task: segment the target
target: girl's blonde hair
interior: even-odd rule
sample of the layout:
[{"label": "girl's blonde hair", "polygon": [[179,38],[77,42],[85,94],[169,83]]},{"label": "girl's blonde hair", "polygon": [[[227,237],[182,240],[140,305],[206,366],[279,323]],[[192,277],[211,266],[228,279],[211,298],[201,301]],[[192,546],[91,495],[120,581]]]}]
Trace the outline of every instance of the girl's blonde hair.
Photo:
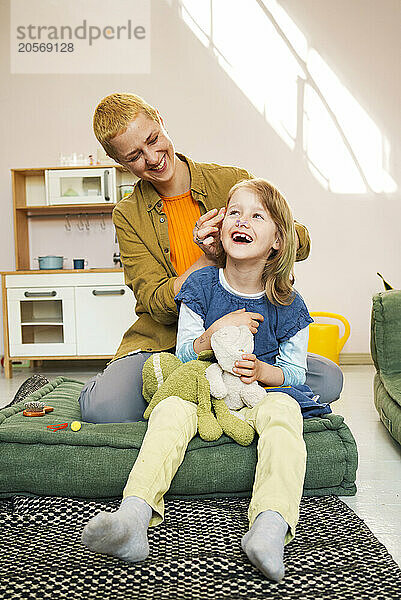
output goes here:
[{"label": "girl's blonde hair", "polygon": [[104,98],[98,105],[95,110],[93,121],[93,128],[96,137],[108,155],[118,161],[119,158],[110,141],[119,134],[124,132],[127,128],[129,123],[140,113],[144,114],[156,122],[160,123],[160,118],[157,110],[140,97],[136,95],[128,93],[114,93]]},{"label": "girl's blonde hair", "polygon": [[[269,213],[277,228],[280,245],[278,250],[273,249],[267,258],[262,276],[262,281],[265,286],[265,292],[268,298],[273,304],[290,305],[294,297],[293,285],[294,281],[293,270],[296,253],[296,232],[291,209],[284,198],[277,189],[266,180],[260,178],[240,181],[230,189],[226,206],[228,206],[233,194],[240,189],[246,189],[254,193]],[[224,267],[226,263],[226,254],[220,242],[217,258],[218,266]]]}]

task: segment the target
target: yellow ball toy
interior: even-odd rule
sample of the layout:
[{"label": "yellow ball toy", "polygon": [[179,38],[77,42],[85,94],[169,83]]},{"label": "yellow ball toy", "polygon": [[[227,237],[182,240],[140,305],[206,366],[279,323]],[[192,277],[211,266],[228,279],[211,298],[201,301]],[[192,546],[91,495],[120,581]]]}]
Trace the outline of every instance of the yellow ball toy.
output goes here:
[{"label": "yellow ball toy", "polygon": [[81,424],[79,421],[75,421],[71,423],[71,430],[74,431],[78,431],[80,430],[82,425]]}]

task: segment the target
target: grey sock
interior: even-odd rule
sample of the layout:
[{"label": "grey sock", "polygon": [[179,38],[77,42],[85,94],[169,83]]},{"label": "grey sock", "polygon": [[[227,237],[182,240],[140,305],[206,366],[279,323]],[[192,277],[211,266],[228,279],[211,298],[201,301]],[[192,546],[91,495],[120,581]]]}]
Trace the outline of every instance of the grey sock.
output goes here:
[{"label": "grey sock", "polygon": [[144,560],[148,557],[149,551],[147,531],[152,513],[152,508],[141,498],[134,496],[129,496],[123,500],[118,510],[113,513],[103,511],[99,513],[88,522],[82,533],[82,541],[88,548],[97,553],[108,554],[130,562],[139,562]]},{"label": "grey sock", "polygon": [[241,543],[242,548],[247,555],[251,563],[255,566],[269,579],[279,582],[284,576],[285,569],[283,560],[284,550],[284,541],[288,528],[288,524],[278,512],[267,510],[258,515],[251,528],[243,537]]}]

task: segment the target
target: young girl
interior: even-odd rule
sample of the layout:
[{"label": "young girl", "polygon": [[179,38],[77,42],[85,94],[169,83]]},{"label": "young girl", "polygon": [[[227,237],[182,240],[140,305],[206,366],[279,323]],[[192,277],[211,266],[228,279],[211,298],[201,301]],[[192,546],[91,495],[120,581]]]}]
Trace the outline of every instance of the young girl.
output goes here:
[{"label": "young girl", "polygon": [[[195,358],[203,350],[211,348],[210,339],[213,332],[227,325],[247,325],[255,337],[254,354],[243,355],[243,360],[236,363],[235,371],[245,383],[256,381],[267,387],[303,384],[305,379],[308,326],[312,320],[300,295],[292,289],[291,281],[296,249],[294,222],[286,201],[272,185],[260,178],[237,183],[230,191],[221,231],[220,268],[209,266],[194,272],[185,281],[176,299],[180,306],[176,353],[184,362]],[[244,408],[237,412],[259,433],[258,459],[252,496],[248,512],[250,528],[241,541],[242,547],[251,562],[269,579],[280,581],[284,575],[283,551],[285,545],[294,538],[303,486],[306,464],[306,450],[303,438],[303,419],[299,403],[285,392],[268,392],[265,399],[252,409]],[[124,489],[121,507],[114,513],[101,512],[90,520],[83,531],[82,540],[93,551],[114,555],[132,562],[144,560],[148,555],[147,527],[161,523],[164,515],[164,497],[179,466],[183,460],[188,443],[197,433],[196,405],[176,397],[169,397],[157,405],[150,416],[148,429],[139,454]]]}]

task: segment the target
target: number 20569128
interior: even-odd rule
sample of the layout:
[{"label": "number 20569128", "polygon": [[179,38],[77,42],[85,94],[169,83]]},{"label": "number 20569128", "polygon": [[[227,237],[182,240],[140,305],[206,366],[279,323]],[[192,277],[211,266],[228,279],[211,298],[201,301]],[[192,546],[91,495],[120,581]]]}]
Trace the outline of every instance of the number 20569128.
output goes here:
[{"label": "number 20569128", "polygon": [[57,43],[47,42],[48,43],[43,42],[39,43],[35,42],[34,43],[28,42],[22,42],[18,44],[18,52],[41,52],[39,53],[48,52],[74,52],[74,44],[71,42],[55,42]]}]

